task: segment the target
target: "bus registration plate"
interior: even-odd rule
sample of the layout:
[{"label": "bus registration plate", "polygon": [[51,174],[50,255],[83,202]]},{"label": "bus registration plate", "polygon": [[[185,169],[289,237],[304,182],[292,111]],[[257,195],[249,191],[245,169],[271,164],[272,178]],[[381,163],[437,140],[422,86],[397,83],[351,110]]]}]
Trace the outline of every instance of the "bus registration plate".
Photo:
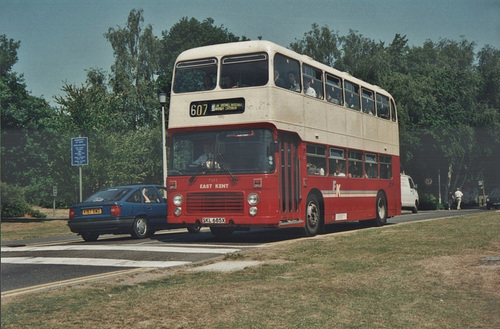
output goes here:
[{"label": "bus registration plate", "polygon": [[218,217],[217,218],[211,217],[207,217],[209,218],[202,218],[202,223],[205,224],[225,224],[227,219]]}]

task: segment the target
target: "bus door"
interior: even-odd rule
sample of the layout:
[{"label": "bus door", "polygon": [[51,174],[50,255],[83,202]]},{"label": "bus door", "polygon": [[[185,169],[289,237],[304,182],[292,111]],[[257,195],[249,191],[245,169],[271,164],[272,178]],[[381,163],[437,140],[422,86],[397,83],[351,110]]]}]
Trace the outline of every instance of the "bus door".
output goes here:
[{"label": "bus door", "polygon": [[300,217],[298,212],[300,197],[300,172],[298,152],[298,139],[293,135],[284,133],[279,135],[280,159],[279,191],[280,197],[280,203],[281,221],[289,221],[298,220]]}]

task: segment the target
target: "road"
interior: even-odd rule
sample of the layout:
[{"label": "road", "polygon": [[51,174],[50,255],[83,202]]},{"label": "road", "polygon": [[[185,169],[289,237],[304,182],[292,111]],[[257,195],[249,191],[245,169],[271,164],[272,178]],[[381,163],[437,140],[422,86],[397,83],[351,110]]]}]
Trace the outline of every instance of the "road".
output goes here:
[{"label": "road", "polygon": [[[112,277],[127,274],[152,271],[158,269],[166,269],[203,262],[217,258],[222,258],[227,254],[263,247],[274,243],[302,237],[300,230],[286,229],[257,229],[249,231],[237,232],[224,239],[215,237],[205,227],[199,234],[188,234],[185,229],[158,232],[151,238],[139,240],[124,235],[120,236],[106,235],[93,243],[86,243],[77,236],[51,238],[50,240],[24,242],[19,240],[14,243],[2,242],[1,259],[1,287],[2,297],[12,296],[45,289]],[[476,213],[485,210],[472,209],[459,211],[427,211],[414,214],[407,212],[388,220],[388,225],[394,225],[400,223]],[[326,234],[333,234],[362,228],[357,222],[327,226]]]}]

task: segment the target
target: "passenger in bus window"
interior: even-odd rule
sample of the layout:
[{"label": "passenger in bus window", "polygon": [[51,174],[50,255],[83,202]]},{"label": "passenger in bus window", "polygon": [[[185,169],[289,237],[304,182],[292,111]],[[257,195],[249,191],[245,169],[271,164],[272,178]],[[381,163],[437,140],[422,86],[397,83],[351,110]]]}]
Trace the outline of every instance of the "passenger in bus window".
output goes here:
[{"label": "passenger in bus window", "polygon": [[208,74],[206,77],[205,75],[204,82],[204,86],[205,90],[210,90],[214,89],[214,85],[212,79]]},{"label": "passenger in bus window", "polygon": [[355,108],[354,101],[354,95],[353,93],[349,93],[346,101],[349,108],[353,109]]},{"label": "passenger in bus window", "polygon": [[288,74],[289,89],[298,92],[300,92],[300,85],[296,80],[295,76],[296,76],[294,72],[292,71],[291,70]]},{"label": "passenger in bus window", "polygon": [[342,169],[342,166],[341,165],[337,165],[334,175],[335,176],[340,177],[344,177],[346,176]]},{"label": "passenger in bus window", "polygon": [[365,178],[378,178],[377,166],[376,164],[368,163],[366,164],[365,173]]},{"label": "passenger in bus window", "polygon": [[358,161],[351,161],[353,160],[349,161],[349,177],[360,178],[362,177],[362,170],[361,166]]},{"label": "passenger in bus window", "polygon": [[317,96],[315,89],[311,87],[311,80],[307,79],[305,79],[304,84],[304,88],[305,94],[309,96],[314,97],[316,98]]},{"label": "passenger in bus window", "polygon": [[[308,162],[307,165],[308,174],[313,175],[319,176],[323,176],[325,175],[325,171],[324,168],[317,165],[311,162]],[[314,159],[311,159],[311,161],[314,161]]]},{"label": "passenger in bus window", "polygon": [[386,165],[381,165],[381,170],[380,168],[381,174],[381,178],[384,179],[388,179],[392,178],[391,175],[391,169],[389,164],[384,164]]},{"label": "passenger in bus window", "polygon": [[231,76],[227,75],[225,77],[224,75],[222,87],[224,89],[237,88],[237,86],[234,82]]},{"label": "passenger in bus window", "polygon": [[281,78],[278,70],[275,70],[274,72],[275,76],[274,77],[275,85],[282,88],[286,88],[286,86],[285,81]]}]

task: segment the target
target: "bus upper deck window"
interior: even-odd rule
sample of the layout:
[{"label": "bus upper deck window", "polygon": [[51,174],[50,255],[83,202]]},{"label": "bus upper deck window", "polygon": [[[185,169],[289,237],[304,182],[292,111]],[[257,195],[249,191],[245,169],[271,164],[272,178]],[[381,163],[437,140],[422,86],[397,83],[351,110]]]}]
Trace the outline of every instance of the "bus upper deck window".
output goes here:
[{"label": "bus upper deck window", "polygon": [[381,95],[377,93],[376,95],[377,115],[378,117],[389,120],[390,115],[389,112],[389,98],[386,96]]},{"label": "bus upper deck window", "polygon": [[276,54],[274,58],[274,82],[276,86],[286,89],[292,90],[297,92],[301,92],[300,77],[300,65],[298,61],[285,56],[280,54]]},{"label": "bus upper deck window", "polygon": [[342,82],[340,78],[333,76],[329,74],[326,74],[326,93],[327,101],[331,103],[339,105],[343,105],[343,91]]},{"label": "bus upper deck window", "polygon": [[348,81],[345,81],[345,98],[346,106],[351,109],[355,110],[359,110],[360,108],[359,90],[359,86],[355,84]]},{"label": "bus upper deck window", "polygon": [[206,59],[203,59],[179,62],[176,64],[173,87],[173,93],[180,93],[193,92],[207,90],[211,90],[215,88],[215,78],[217,75],[217,59],[213,58]]},{"label": "bus upper deck window", "polygon": [[392,121],[396,122],[397,120],[396,112],[396,108],[393,100],[391,98],[390,105],[391,113],[391,117]]},{"label": "bus upper deck window", "polygon": [[243,87],[261,86],[267,84],[269,79],[268,68],[268,55],[265,53],[255,53],[253,54],[247,54],[227,56],[222,59],[221,76],[220,84],[221,88],[225,89]]},{"label": "bus upper deck window", "polygon": [[303,68],[304,92],[307,96],[310,96],[316,98],[323,99],[323,88],[322,75],[322,71],[305,64],[301,67]]},{"label": "bus upper deck window", "polygon": [[362,89],[362,108],[364,113],[372,115],[375,115],[375,108],[373,92],[370,90],[363,88]]}]

